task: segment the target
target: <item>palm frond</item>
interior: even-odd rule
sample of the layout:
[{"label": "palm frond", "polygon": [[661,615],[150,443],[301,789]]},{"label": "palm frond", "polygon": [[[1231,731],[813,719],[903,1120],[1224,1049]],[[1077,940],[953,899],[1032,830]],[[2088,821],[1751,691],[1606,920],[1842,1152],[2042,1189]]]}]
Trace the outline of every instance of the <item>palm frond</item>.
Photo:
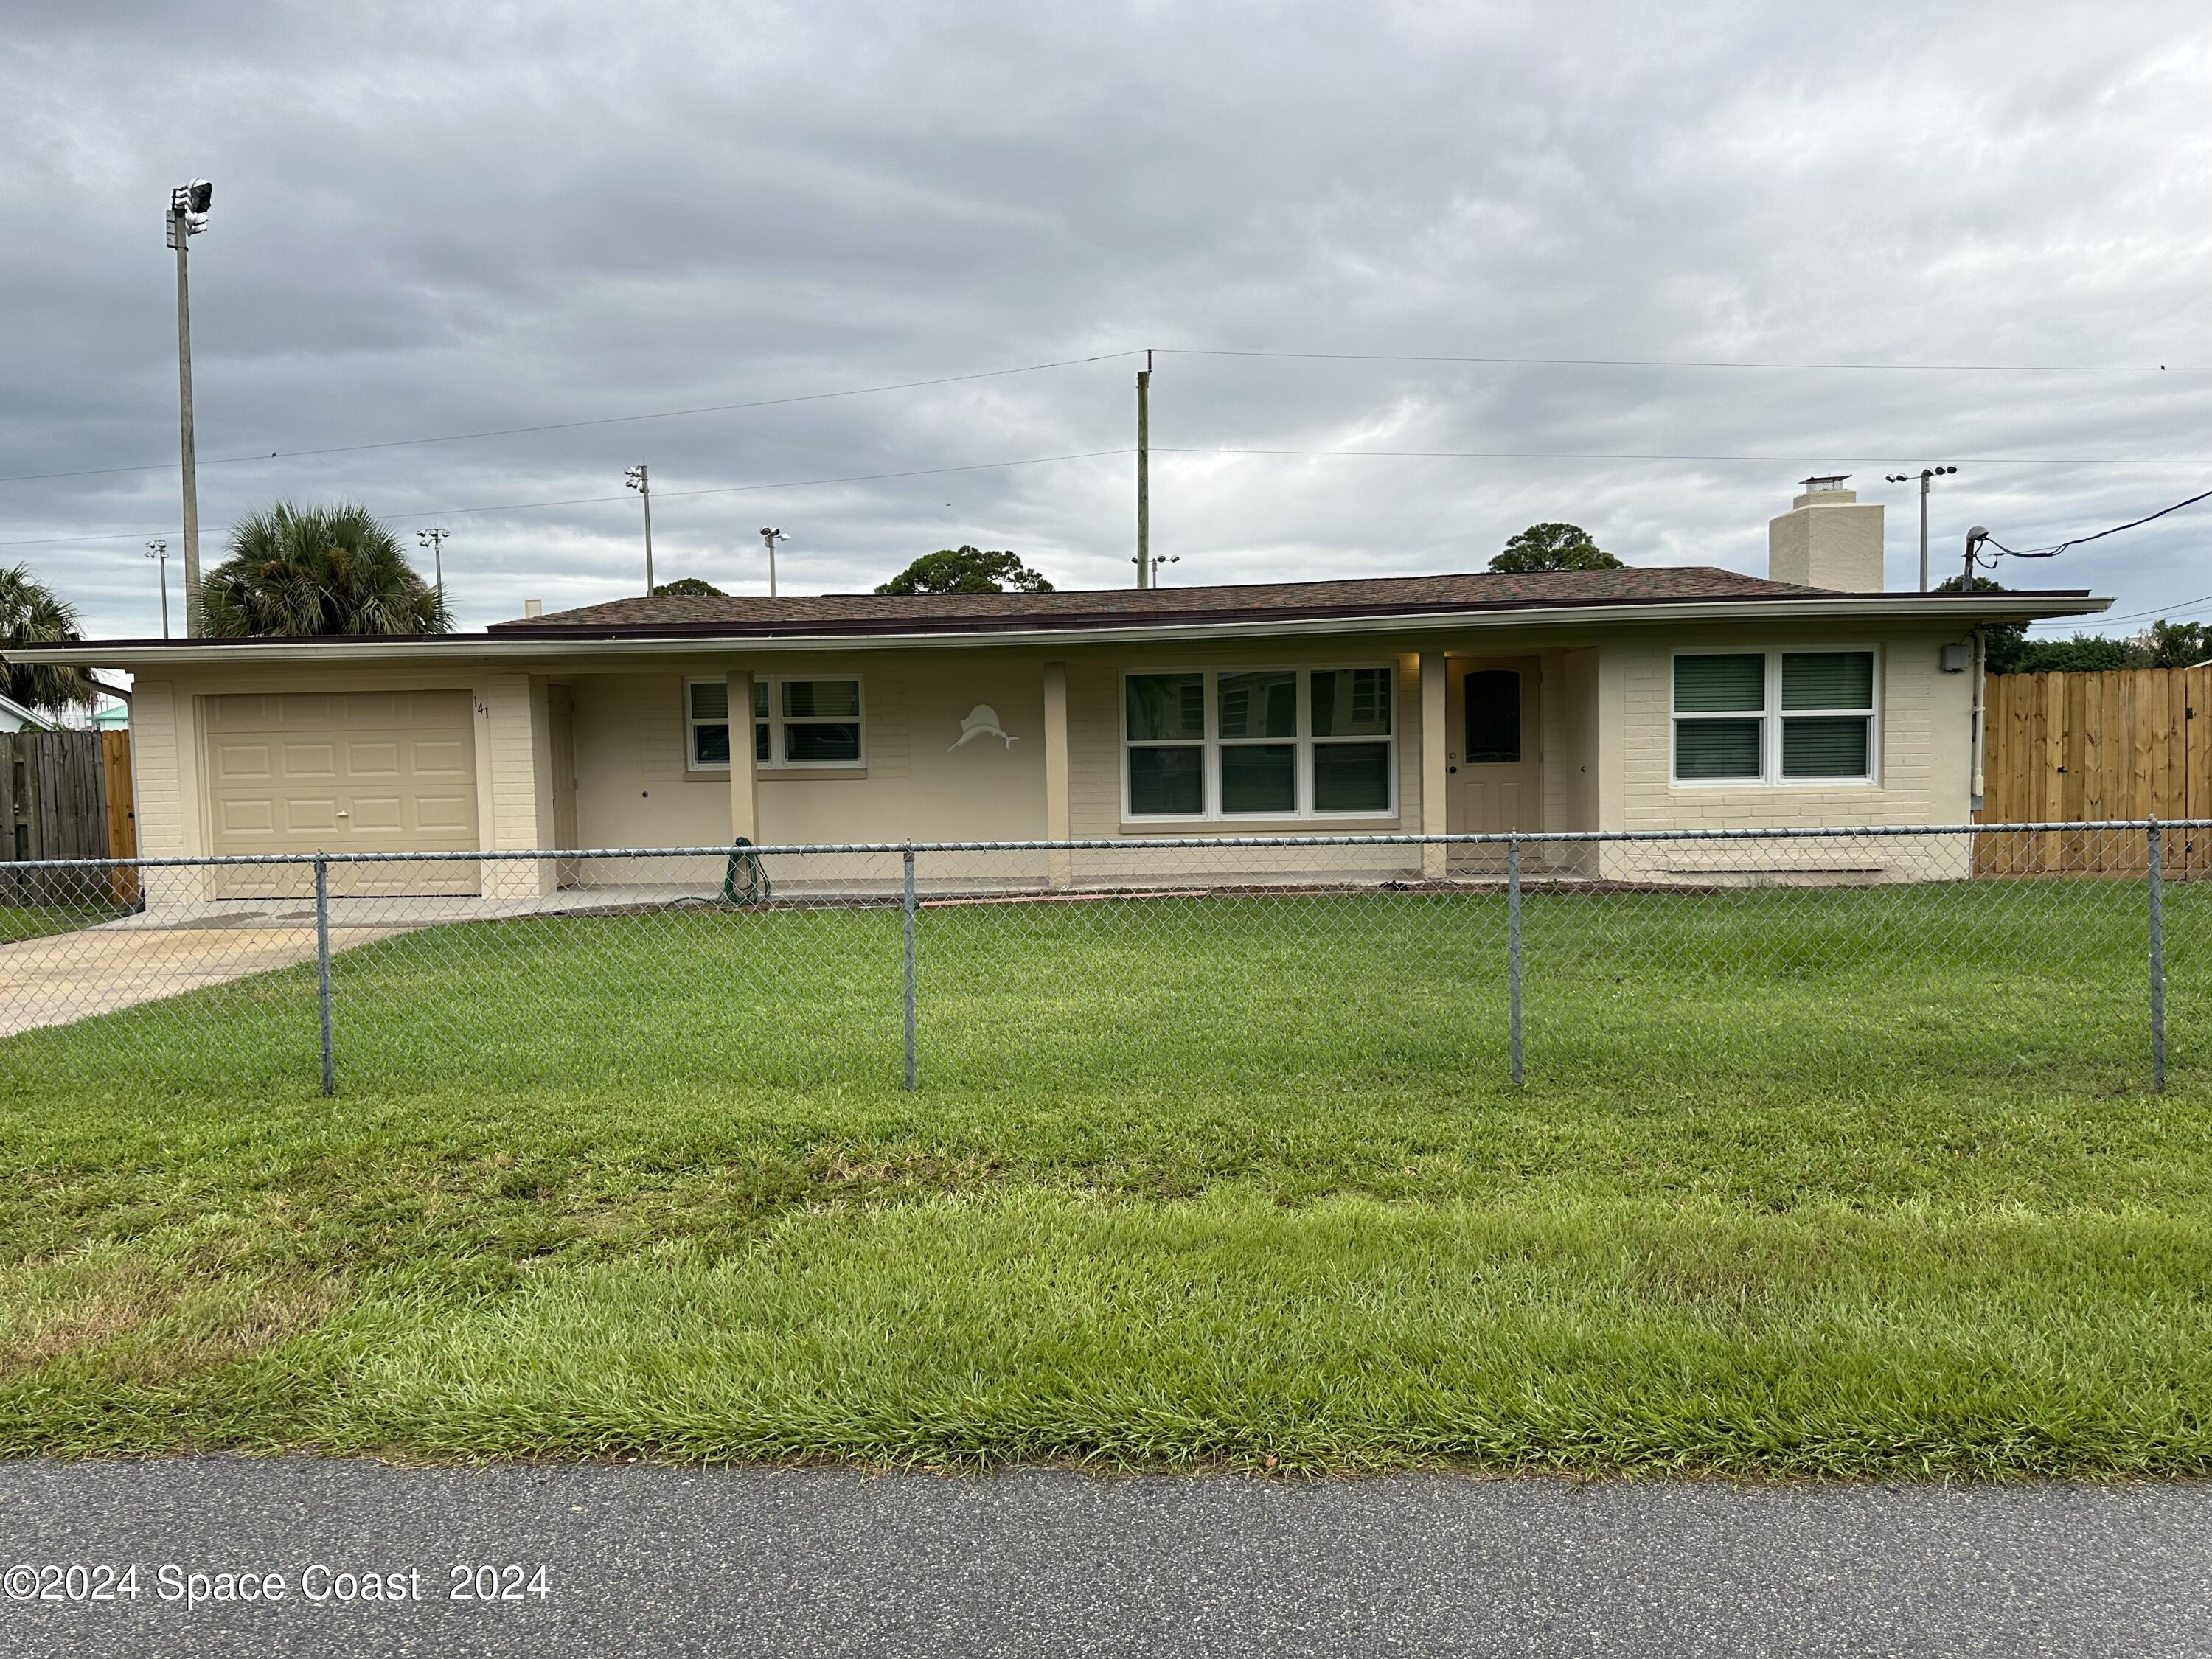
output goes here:
[{"label": "palm frond", "polygon": [[450,631],[450,614],[440,599],[409,563],[393,535],[358,503],[306,508],[282,500],[239,521],[230,534],[231,556],[203,581],[202,614],[209,631],[228,638],[258,635],[407,635]]},{"label": "palm frond", "polygon": [[[0,568],[0,653],[12,647],[64,642],[82,638],[80,618],[75,609],[37,580],[26,564]],[[0,683],[10,698],[30,708],[57,712],[68,706],[96,707],[99,693],[88,671],[72,666],[10,663],[0,675]]]}]

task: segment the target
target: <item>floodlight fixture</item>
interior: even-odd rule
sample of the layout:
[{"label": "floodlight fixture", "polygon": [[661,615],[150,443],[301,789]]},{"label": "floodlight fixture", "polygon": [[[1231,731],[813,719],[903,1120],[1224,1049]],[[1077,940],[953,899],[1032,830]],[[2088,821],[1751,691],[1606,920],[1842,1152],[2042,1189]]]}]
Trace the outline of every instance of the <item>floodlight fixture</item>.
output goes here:
[{"label": "floodlight fixture", "polygon": [[173,249],[178,249],[181,241],[206,229],[212,196],[212,183],[201,178],[172,189],[167,219],[167,245]]}]

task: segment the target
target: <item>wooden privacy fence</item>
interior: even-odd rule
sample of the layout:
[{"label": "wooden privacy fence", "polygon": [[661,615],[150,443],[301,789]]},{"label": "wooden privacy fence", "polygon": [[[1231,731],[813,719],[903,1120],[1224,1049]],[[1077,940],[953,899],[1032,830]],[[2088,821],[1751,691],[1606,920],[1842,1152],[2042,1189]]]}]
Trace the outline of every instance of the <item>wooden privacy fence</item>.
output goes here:
[{"label": "wooden privacy fence", "polygon": [[[0,860],[134,858],[137,851],[129,732],[23,732],[0,734]],[[0,902],[16,905],[87,902],[94,891],[78,878],[74,892],[64,896],[39,885],[53,878],[11,876],[0,882]],[[137,900],[136,872],[116,870],[107,878],[112,902],[126,905]]]},{"label": "wooden privacy fence", "polygon": [[[1986,683],[1984,823],[2212,817],[2212,666],[2185,669],[1992,676]],[[1977,864],[1979,873],[2141,872],[2147,863],[2143,836],[2067,831],[1979,836]],[[2165,873],[2177,878],[2212,873],[2212,833],[2166,836],[2161,848]]]}]

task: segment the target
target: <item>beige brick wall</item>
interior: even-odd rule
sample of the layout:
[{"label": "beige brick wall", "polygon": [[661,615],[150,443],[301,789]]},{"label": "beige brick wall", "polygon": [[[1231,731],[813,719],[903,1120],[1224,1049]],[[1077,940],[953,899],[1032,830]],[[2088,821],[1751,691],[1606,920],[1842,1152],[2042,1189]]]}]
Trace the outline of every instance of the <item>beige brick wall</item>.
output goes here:
[{"label": "beige brick wall", "polygon": [[140,854],[149,857],[184,857],[198,849],[191,844],[180,801],[179,708],[173,681],[140,679],[134,684],[131,709],[134,809]]},{"label": "beige brick wall", "polygon": [[[1601,670],[1609,753],[1600,806],[1607,828],[1627,830],[1963,823],[1968,816],[1967,744],[1972,676],[1942,672],[1938,652],[1949,634],[1844,636],[1832,634],[1759,636],[1739,630],[1622,641],[1602,647]],[[1771,648],[1871,646],[1879,652],[1880,726],[1878,770],[1872,784],[1821,786],[1778,783],[1751,787],[1681,786],[1669,783],[1673,651],[1693,647]]]},{"label": "beige brick wall", "polygon": [[[1373,642],[1325,641],[1206,647],[1158,647],[1072,654],[1068,661],[1071,830],[1073,838],[1234,836],[1242,835],[1394,833],[1418,831],[1420,823],[1421,705],[1418,655]],[[1121,815],[1121,699],[1125,672],[1159,670],[1250,667],[1297,667],[1395,661],[1396,665],[1397,808],[1371,819],[1158,823],[1125,821]],[[1188,871],[1223,878],[1265,879],[1295,871],[1363,881],[1408,873],[1419,865],[1418,849],[1377,848],[1300,854],[1286,850],[1249,849],[1234,854],[1133,855],[1112,860],[1096,854],[1079,856],[1077,878],[1090,882],[1124,879],[1142,883],[1172,879],[1176,857]]]},{"label": "beige brick wall", "polygon": [[[1881,635],[1795,632],[1764,636],[1739,629],[1620,641],[1601,647],[1600,695],[1604,720],[1599,810],[1604,828],[1626,830],[1962,824],[1969,818],[1968,736],[1972,676],[1941,672],[1939,650],[1955,633],[1929,630]],[[1872,646],[1878,652],[1878,756],[1874,782],[1842,785],[1686,786],[1670,783],[1673,652],[1691,647],[1775,648]],[[1662,862],[1685,870],[1796,860],[1808,868],[1864,870],[1890,877],[1963,874],[1961,848],[1938,848],[1932,842],[1891,841],[1858,843],[1798,842],[1788,854],[1773,846],[1724,855],[1685,849]],[[1607,866],[1616,875],[1660,864],[1651,854]]]},{"label": "beige brick wall", "polygon": [[[181,694],[174,681],[142,678],[134,681],[131,710],[134,811],[139,855],[149,858],[192,857],[206,851],[199,828],[198,740],[190,696]],[[214,891],[210,872],[200,870],[160,870],[146,872],[143,885],[149,906],[191,903],[206,900]]]}]

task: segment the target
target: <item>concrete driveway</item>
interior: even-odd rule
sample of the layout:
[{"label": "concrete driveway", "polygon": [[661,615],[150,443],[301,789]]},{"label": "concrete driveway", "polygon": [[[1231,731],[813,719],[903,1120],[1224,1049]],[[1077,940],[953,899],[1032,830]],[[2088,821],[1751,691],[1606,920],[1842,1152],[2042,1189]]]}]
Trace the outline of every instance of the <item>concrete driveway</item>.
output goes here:
[{"label": "concrete driveway", "polygon": [[[312,910],[303,921],[296,915],[254,915],[165,927],[135,924],[137,919],[0,945],[0,1036],[60,1024],[314,959],[317,945]],[[334,952],[406,930],[388,926],[333,927],[331,943]]]}]

